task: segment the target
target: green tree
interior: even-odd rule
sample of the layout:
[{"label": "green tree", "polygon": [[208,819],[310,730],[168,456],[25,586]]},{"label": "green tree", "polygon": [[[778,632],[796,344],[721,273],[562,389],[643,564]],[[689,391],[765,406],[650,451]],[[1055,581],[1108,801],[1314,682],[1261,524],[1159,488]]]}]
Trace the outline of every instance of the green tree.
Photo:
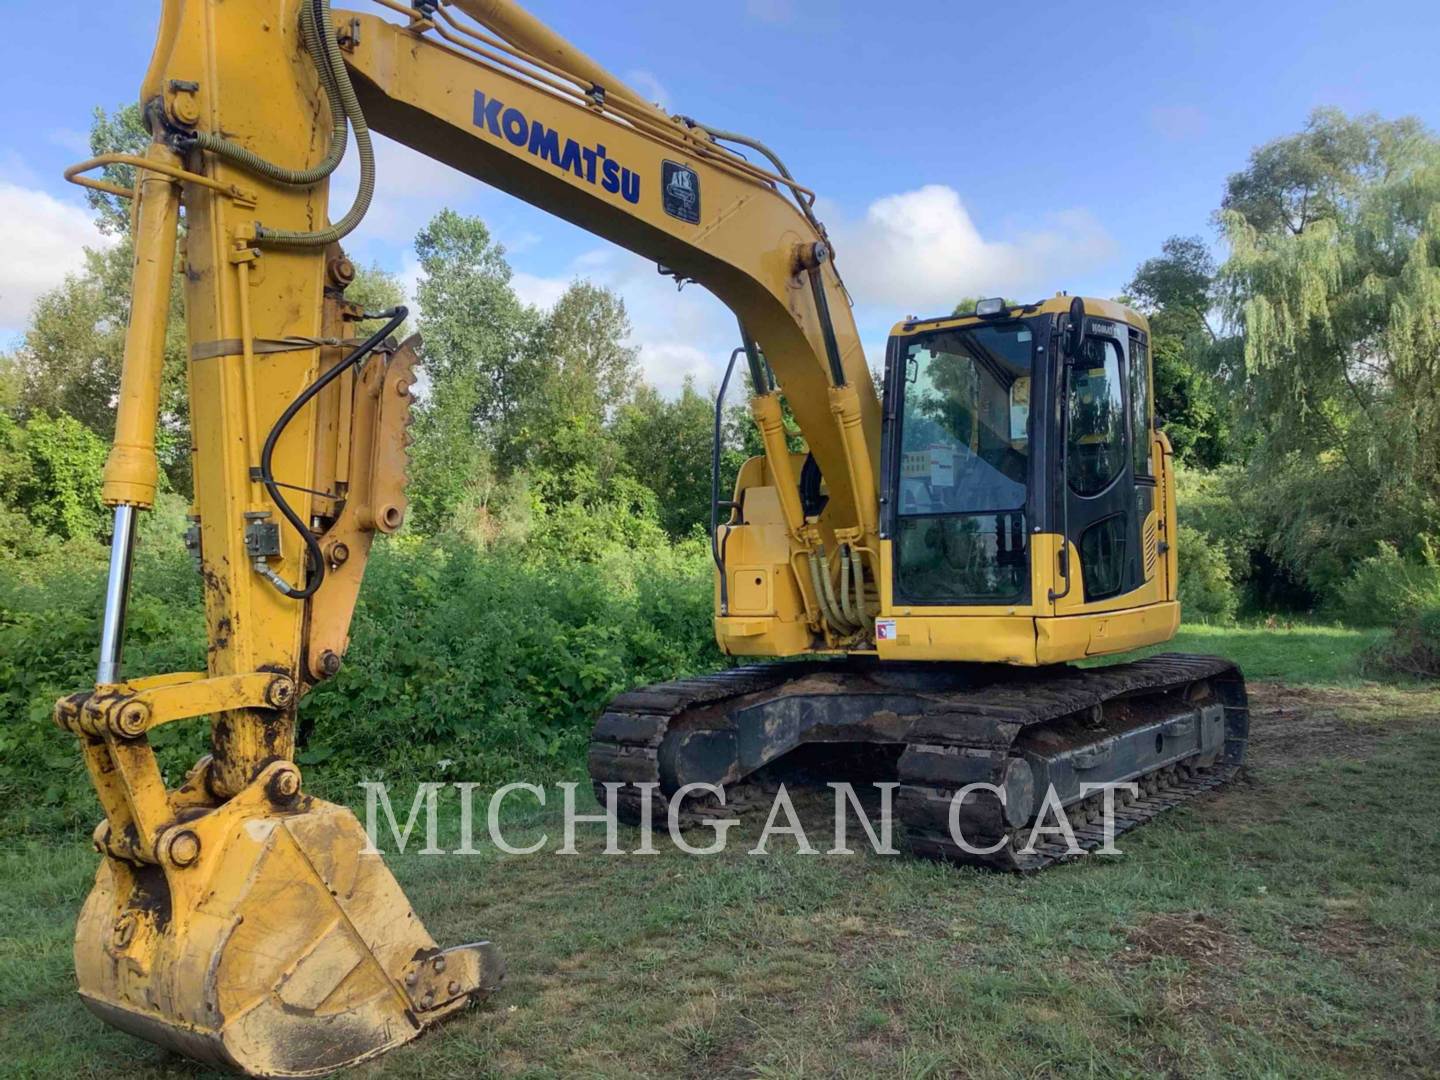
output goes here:
[{"label": "green tree", "polygon": [[519,301],[510,285],[511,273],[502,246],[495,242],[482,221],[447,209],[437,214],[415,239],[421,274],[417,289],[427,393],[416,413],[410,487],[413,523],[423,531],[435,531],[457,523],[465,527],[479,504],[478,489],[491,481],[489,444],[497,427],[520,397],[528,376],[525,346],[534,329],[537,315]]},{"label": "green tree", "polygon": [[[696,390],[692,379],[686,379],[679,397],[669,401],[648,385],[639,386],[632,400],[620,408],[614,431],[629,471],[656,494],[660,523],[672,537],[680,538],[693,533],[697,527],[708,528],[710,509],[711,457],[714,418],[712,401]],[[729,498],[729,490],[722,490],[722,498]]]},{"label": "green tree", "polygon": [[[404,286],[399,277],[376,264],[366,267],[357,265],[354,279],[345,291],[345,298],[352,303],[358,304],[368,312],[376,313],[391,309],[407,302]],[[412,321],[408,318],[393,335],[402,341],[410,332]],[[359,324],[362,331],[374,332],[381,324],[366,322]]]},{"label": "green tree", "polygon": [[1125,291],[1141,310],[1151,315],[1152,330],[1157,321],[1163,322],[1165,331],[1183,337],[1200,330],[1213,342],[1217,336],[1211,322],[1211,312],[1215,306],[1214,287],[1217,269],[1208,247],[1200,237],[1171,236],[1162,245],[1162,254],[1147,260],[1139,266]]},{"label": "green tree", "polygon": [[1234,457],[1237,451],[1226,405],[1215,384],[1213,370],[1234,352],[1232,336],[1222,329],[1217,332],[1216,265],[1202,238],[1173,236],[1163,242],[1161,254],[1142,262],[1125,288],[1125,301],[1144,313],[1150,323],[1156,411],[1181,461],[1211,469]]},{"label": "green tree", "polygon": [[[100,230],[115,239],[109,246],[86,250],[84,268],[38,299],[28,327],[12,359],[16,389],[9,410],[22,419],[38,414],[73,417],[107,442],[113,435],[115,398],[118,392],[130,303],[130,278],[134,254],[129,231],[129,201],[94,191],[88,192]],[[188,492],[190,464],[182,276],[178,269],[172,285],[165,343],[157,448],[163,470],[174,488]],[[96,154],[112,152],[141,153],[149,140],[136,105],[109,114],[97,107],[91,130],[91,148]],[[128,186],[134,181],[128,166],[106,167],[106,179]]]},{"label": "green tree", "polygon": [[1252,484],[1266,490],[1268,548],[1322,592],[1383,541],[1409,552],[1440,521],[1440,143],[1414,119],[1390,121],[1320,109],[1301,132],[1257,149],[1247,169],[1230,178],[1221,220],[1232,253],[1219,274],[1227,315],[1245,327],[1243,347],[1229,375],[1258,447],[1251,461]]},{"label": "green tree", "polygon": [[638,380],[635,349],[626,344],[631,328],[623,301],[611,290],[576,280],[538,324],[528,347],[525,382],[507,414],[499,440],[499,460],[505,469],[529,468],[558,476],[586,467],[602,482],[614,473],[619,455],[608,427],[621,403],[631,394]]},{"label": "green tree", "polygon": [[53,418],[39,412],[22,425],[0,414],[0,487],[4,488],[6,508],[24,516],[32,528],[59,539],[99,538],[109,526],[100,498],[101,474],[107,454],[107,445],[85,425],[63,414]]}]

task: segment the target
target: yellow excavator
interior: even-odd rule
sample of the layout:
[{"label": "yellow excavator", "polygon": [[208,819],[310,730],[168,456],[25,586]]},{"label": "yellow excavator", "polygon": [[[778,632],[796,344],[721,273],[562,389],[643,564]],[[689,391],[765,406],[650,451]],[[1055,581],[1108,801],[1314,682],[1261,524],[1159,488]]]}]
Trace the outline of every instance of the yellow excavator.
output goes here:
[{"label": "yellow excavator", "polygon": [[[1179,624],[1171,447],[1154,424],[1147,322],[1118,303],[1061,296],[1024,306],[984,300],[971,315],[900,321],[886,347],[883,402],[873,383],[815,197],[762,142],[659,109],[509,0],[380,0],[377,14],[332,10],[328,0],[164,0],[153,57],[139,94],[153,140],[142,155],[107,154],[66,170],[73,181],[131,200],[135,263],[115,438],[103,482],[115,523],[96,686],[57,703],[55,721],[77,737],[105,815],[93,837],[101,865],[76,927],[75,958],[81,997],[104,1021],[205,1062],[266,1077],[318,1075],[386,1051],[495,988],[502,964],[487,942],[439,948],[349,810],[308,795],[295,760],[295,708],[307,689],[337,674],[372,540],[403,526],[407,437],[420,343],[393,339],[405,311],[367,312],[344,295],[355,273],[339,243],[364,217],[377,182],[371,128],[656,262],[665,274],[706,287],[734,312],[764,453],[745,463],[728,498],[714,494],[715,640],[729,656],[779,659],[621,694],[597,721],[588,760],[599,798],[634,820],[689,783],[746,784],[781,772],[896,781],[904,839],[914,853],[1028,871],[1076,851],[1015,842],[1053,790],[1071,815],[1080,851],[1100,844],[1095,785],[1135,782],[1116,810],[1121,830],[1229,777],[1243,759],[1248,717],[1241,673],[1220,659],[1172,655],[1089,669],[1071,663],[1169,640]],[[203,575],[209,643],[206,671],[128,675],[120,665],[136,516],[155,501],[157,405],[169,291],[179,258],[184,281],[194,485],[190,546]],[[213,751],[169,790],[147,738],[157,726],[209,717]],[[328,182],[353,136],[361,180],[353,205],[331,223]],[[91,174],[109,164],[134,166],[133,188]],[[791,450],[787,406],[806,448]]]}]

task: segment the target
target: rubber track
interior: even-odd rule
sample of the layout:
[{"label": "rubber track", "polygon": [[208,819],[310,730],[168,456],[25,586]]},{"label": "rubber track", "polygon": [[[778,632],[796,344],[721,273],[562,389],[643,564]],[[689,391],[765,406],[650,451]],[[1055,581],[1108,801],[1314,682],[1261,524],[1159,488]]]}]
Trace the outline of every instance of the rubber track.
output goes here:
[{"label": "rubber track", "polygon": [[[897,811],[909,849],[919,855],[1022,872],[1040,869],[1073,855],[1060,838],[1038,843],[1032,854],[1019,854],[1012,844],[991,856],[975,856],[952,842],[945,824],[951,792],[978,778],[974,769],[988,760],[1002,764],[1020,733],[1120,698],[1172,692],[1204,680],[1216,685],[1227,711],[1228,738],[1222,759],[1206,771],[1169,766],[1139,779],[1142,797],[1116,808],[1115,835],[1121,835],[1160,813],[1232,779],[1243,759],[1248,720],[1242,676],[1233,664],[1215,657],[1167,654],[1135,662],[1089,669],[1066,668],[1049,674],[1016,668],[981,686],[932,696],[935,702],[913,723],[900,765]],[[605,782],[622,783],[616,807],[621,821],[639,823],[648,798],[652,823],[662,828],[668,803],[660,788],[659,749],[672,726],[696,708],[710,710],[728,700],[758,694],[819,671],[845,671],[843,664],[820,661],[795,661],[750,666],[643,687],[615,697],[595,725],[588,760],[597,798],[605,803]],[[985,847],[1012,831],[1003,820],[1003,809],[979,799],[965,802],[961,830],[972,846]],[[1102,846],[1105,837],[1099,824],[1085,824],[1072,806],[1072,824],[1082,852]],[[682,824],[713,816],[700,807],[683,814]],[[947,760],[966,765],[963,775],[944,776]],[[658,785],[641,793],[634,784]]]}]

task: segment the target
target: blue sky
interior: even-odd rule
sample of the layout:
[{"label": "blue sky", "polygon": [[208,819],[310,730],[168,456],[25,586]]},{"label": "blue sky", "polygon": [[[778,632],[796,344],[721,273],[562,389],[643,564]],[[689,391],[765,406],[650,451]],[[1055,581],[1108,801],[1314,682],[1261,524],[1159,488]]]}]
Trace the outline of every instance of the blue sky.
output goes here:
[{"label": "blue sky", "polygon": [[[850,0],[631,0],[627,3],[527,0],[530,10],[668,109],[761,138],[781,153],[801,180],[819,191],[873,365],[890,324],[909,313],[937,313],[965,293],[1043,296],[1059,289],[1110,296],[1174,232],[1215,237],[1210,218],[1225,179],[1257,144],[1297,129],[1315,106],[1415,115],[1440,130],[1440,66],[1434,59],[1440,10],[1433,0],[1381,0],[1361,5],[1272,2],[1032,4],[1027,23],[1009,6],[918,0],[879,4]],[[0,210],[13,247],[0,274],[0,343],[14,341],[33,297],[78,264],[80,246],[95,242],[79,191],[60,180],[61,168],[82,155],[91,108],[121,104],[133,97],[150,52],[159,0],[50,0],[41,15],[30,1],[0,0],[13,34],[0,75]],[[412,235],[442,205],[481,215],[509,250],[521,296],[543,306],[577,275],[611,285],[627,299],[647,375],[672,393],[687,373],[707,387],[733,342],[733,320],[696,286],[678,296],[648,263],[390,143],[381,149],[377,208],[348,245],[353,256],[413,278]],[[16,47],[20,22],[45,27]],[[349,0],[356,10],[382,11],[365,0]]]}]

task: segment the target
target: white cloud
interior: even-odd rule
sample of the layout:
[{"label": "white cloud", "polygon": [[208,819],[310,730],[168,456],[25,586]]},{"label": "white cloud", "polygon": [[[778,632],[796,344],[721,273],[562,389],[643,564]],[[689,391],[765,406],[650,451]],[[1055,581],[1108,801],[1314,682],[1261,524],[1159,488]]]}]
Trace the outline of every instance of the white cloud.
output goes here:
[{"label": "white cloud", "polygon": [[630,69],[624,75],[624,80],[646,100],[655,104],[665,111],[669,110],[670,94],[654,73],[645,69]]},{"label": "white cloud", "polygon": [[88,158],[91,154],[89,132],[68,128],[58,127],[51,129],[45,133],[46,142],[61,148],[82,158]]},{"label": "white cloud", "polygon": [[555,277],[545,277],[517,270],[511,277],[511,286],[522,303],[544,309],[552,307],[565,291],[568,284],[566,279]]},{"label": "white cloud", "polygon": [[987,239],[980,232],[954,188],[932,184],[917,190],[887,196],[873,202],[860,222],[835,221],[838,265],[859,304],[889,306],[898,316],[947,310],[964,295],[1020,295],[1063,288],[1065,276],[1088,271],[1113,253],[1113,241],[1088,210],[1067,210],[1046,215],[1035,228],[1005,239]]},{"label": "white cloud", "polygon": [[84,263],[84,246],[99,247],[109,242],[94,226],[90,213],[82,207],[62,201],[44,192],[0,179],[0,221],[5,222],[6,257],[0,261],[0,331],[17,332],[25,326],[33,304],[40,295],[60,284],[67,273],[79,270]]}]

